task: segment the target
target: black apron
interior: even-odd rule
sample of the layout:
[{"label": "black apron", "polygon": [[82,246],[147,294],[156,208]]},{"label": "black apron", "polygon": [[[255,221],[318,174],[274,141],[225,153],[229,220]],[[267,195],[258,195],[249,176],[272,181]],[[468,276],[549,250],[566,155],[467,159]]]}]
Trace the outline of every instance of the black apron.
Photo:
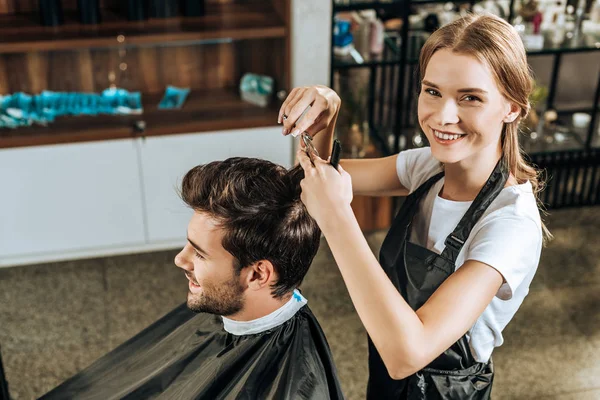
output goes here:
[{"label": "black apron", "polygon": [[[445,248],[440,255],[409,241],[412,221],[419,208],[420,201],[444,174],[443,172],[432,177],[406,198],[383,243],[380,254],[380,263],[392,282],[413,310],[418,310],[441,284],[455,271],[456,258],[475,224],[504,187],[509,174],[503,162],[499,161],[489,178],[455,229],[445,240]],[[367,393],[367,399],[379,400],[394,399],[412,399],[477,400],[490,398],[493,378],[493,364],[491,360],[487,363],[476,362],[472,356],[466,334],[422,370],[402,380],[395,380],[390,377],[382,360],[369,337],[369,377]]]}]

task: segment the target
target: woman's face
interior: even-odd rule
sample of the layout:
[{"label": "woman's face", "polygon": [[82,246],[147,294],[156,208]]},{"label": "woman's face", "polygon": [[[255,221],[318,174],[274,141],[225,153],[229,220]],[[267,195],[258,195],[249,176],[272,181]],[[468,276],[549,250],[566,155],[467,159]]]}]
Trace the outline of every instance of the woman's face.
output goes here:
[{"label": "woman's face", "polygon": [[500,153],[500,138],[504,122],[512,122],[518,113],[518,107],[513,106],[502,96],[488,67],[472,56],[455,53],[448,49],[443,49],[436,52],[431,58],[423,78],[418,105],[418,116],[420,125],[431,146],[433,156],[441,162],[447,164],[461,163],[465,167],[478,164],[478,160],[496,159]]}]

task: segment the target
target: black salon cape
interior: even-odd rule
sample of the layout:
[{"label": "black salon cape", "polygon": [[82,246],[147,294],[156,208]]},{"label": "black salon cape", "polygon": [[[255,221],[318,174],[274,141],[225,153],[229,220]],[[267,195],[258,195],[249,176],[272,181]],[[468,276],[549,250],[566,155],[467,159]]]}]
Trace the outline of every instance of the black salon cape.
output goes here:
[{"label": "black salon cape", "polygon": [[183,304],[143,331],[45,395],[40,399],[83,399],[88,400],[133,399],[210,399],[343,399],[336,370],[328,344],[320,326],[306,304],[289,320],[277,327],[260,334],[237,336],[225,331],[220,317],[207,314],[194,314]]}]

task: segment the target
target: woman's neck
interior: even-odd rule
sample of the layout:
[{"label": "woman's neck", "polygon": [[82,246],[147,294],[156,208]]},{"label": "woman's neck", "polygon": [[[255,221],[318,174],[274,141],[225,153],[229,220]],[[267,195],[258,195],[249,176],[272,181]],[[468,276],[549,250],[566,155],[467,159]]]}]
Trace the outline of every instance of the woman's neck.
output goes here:
[{"label": "woman's neck", "polygon": [[495,149],[484,149],[476,154],[468,158],[452,164],[445,164],[444,168],[445,174],[444,185],[439,195],[445,199],[455,201],[473,201],[477,195],[488,180],[502,154],[500,146]]}]

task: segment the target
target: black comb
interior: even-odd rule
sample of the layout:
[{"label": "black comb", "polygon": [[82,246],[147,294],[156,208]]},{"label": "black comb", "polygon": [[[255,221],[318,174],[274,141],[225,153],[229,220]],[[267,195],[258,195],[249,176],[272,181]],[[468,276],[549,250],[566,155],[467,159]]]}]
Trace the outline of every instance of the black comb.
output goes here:
[{"label": "black comb", "polygon": [[341,144],[339,140],[335,139],[333,143],[333,145],[330,160],[330,164],[337,170],[340,159],[341,151]]}]

